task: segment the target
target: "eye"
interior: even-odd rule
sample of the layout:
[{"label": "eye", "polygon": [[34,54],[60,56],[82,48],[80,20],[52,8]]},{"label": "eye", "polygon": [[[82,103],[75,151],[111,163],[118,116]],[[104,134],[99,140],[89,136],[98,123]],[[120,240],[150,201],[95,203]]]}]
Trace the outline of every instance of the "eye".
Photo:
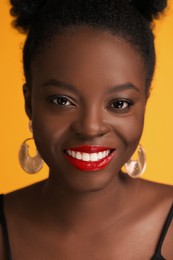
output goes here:
[{"label": "eye", "polygon": [[134,103],[130,100],[126,99],[114,99],[116,100],[112,100],[109,104],[108,106],[111,110],[119,112],[127,112],[133,104]]},{"label": "eye", "polygon": [[60,106],[74,106],[74,103],[69,97],[57,95],[55,95],[48,98],[49,103],[50,102]]}]

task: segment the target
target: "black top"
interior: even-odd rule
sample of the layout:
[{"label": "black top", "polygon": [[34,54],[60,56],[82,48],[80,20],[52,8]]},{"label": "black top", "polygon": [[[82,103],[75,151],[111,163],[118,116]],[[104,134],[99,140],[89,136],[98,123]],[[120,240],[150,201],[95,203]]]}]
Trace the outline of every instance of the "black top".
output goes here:
[{"label": "black top", "polygon": [[[161,251],[164,240],[170,225],[173,218],[173,203],[169,212],[166,220],[158,242],[154,256],[150,259],[153,260],[167,260],[161,255]],[[3,196],[1,193],[0,198],[0,223],[2,227],[3,236],[4,240],[6,254],[7,256],[7,260],[12,260],[12,256],[10,246],[9,236],[8,233],[8,229],[5,216],[4,214],[3,203]]]}]

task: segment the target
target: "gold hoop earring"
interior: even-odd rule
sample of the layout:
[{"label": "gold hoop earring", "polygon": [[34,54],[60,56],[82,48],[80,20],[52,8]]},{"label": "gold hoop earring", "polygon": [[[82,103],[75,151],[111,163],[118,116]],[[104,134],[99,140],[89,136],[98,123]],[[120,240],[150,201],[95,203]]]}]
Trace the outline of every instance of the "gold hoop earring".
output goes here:
[{"label": "gold hoop earring", "polygon": [[126,171],[129,176],[133,178],[137,178],[141,177],[144,172],[146,168],[146,156],[144,148],[142,145],[139,145],[138,154],[138,159],[136,160],[129,159],[125,164]]},{"label": "gold hoop earring", "polygon": [[41,157],[38,152],[39,151],[36,151],[36,155],[32,157],[32,156],[29,155],[29,146],[26,142],[30,140],[33,140],[33,138],[28,138],[23,142],[19,151],[19,162],[24,171],[30,174],[33,174],[39,172],[42,168],[44,163]]},{"label": "gold hoop earring", "polygon": [[[30,156],[29,151],[29,146],[26,142],[31,140],[35,140],[33,138],[29,138],[25,140],[24,140],[19,151],[19,162],[21,166],[24,171],[30,174],[34,174],[38,172],[42,169],[44,162],[41,157],[37,150],[36,151],[36,155],[34,156]],[[30,121],[29,124],[29,128],[32,133],[32,121]]]}]

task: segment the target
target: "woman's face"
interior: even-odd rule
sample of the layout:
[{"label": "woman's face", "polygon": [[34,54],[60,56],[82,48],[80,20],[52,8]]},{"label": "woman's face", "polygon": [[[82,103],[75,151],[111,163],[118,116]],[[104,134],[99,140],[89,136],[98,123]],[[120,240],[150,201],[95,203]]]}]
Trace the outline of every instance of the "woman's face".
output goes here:
[{"label": "woman's face", "polygon": [[32,121],[33,125],[33,132],[37,147],[41,155],[50,168],[50,173],[56,185],[60,184],[64,188],[68,188],[79,191],[96,190],[102,189],[116,179],[121,168],[134,152],[139,142],[142,133],[146,101],[145,90],[145,83],[146,75],[143,63],[139,54],[126,42],[122,39],[105,32],[85,27],[77,27],[62,33],[64,34],[55,37],[40,56],[36,58],[32,67],[32,79],[31,110],[28,114]]}]

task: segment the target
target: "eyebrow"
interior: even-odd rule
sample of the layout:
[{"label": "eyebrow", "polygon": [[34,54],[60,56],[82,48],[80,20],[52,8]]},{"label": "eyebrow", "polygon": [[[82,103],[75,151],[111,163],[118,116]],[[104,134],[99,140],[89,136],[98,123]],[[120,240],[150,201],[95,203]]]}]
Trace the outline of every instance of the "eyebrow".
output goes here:
[{"label": "eyebrow", "polygon": [[[68,83],[65,83],[65,82],[54,79],[51,79],[49,80],[42,85],[45,86],[51,86],[49,85],[55,86],[62,89],[71,91],[77,93],[81,92],[74,86]],[[132,90],[139,92],[140,92],[139,88],[133,84],[131,83],[123,83],[125,84],[121,84],[119,85],[113,86],[107,90],[107,93],[112,94],[110,93],[117,92],[131,89]]]},{"label": "eyebrow", "polygon": [[55,79],[51,79],[49,80],[42,85],[45,86],[51,86],[49,85],[55,86],[62,89],[71,91],[77,93],[79,93],[79,90],[72,85],[64,82],[62,81],[60,81]]},{"label": "eyebrow", "polygon": [[134,91],[140,92],[139,88],[133,84],[131,83],[124,83],[126,84],[122,84],[115,86],[114,86],[109,89],[108,90],[107,92],[109,93],[121,91],[131,89],[132,90],[136,90]]}]

